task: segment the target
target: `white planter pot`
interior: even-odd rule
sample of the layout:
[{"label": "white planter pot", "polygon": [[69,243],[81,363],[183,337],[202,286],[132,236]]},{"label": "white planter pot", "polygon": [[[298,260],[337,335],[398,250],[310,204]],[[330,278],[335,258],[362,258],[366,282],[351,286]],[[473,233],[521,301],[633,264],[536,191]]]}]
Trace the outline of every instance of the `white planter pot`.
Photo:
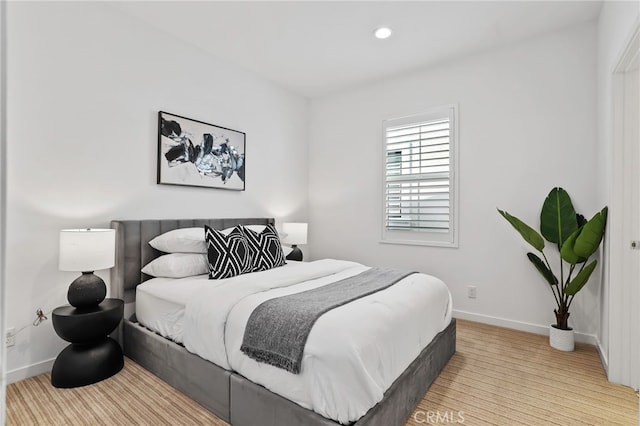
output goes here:
[{"label": "white planter pot", "polygon": [[556,349],[563,351],[574,351],[574,330],[562,330],[550,325],[549,341],[550,339],[550,346]]}]

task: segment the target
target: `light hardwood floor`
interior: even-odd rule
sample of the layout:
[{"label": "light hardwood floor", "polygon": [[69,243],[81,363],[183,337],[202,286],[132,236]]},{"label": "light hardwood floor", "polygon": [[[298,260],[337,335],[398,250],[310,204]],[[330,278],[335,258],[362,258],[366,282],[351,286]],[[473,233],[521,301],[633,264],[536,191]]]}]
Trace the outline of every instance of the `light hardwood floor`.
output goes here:
[{"label": "light hardwood floor", "polygon": [[[547,337],[459,320],[456,353],[407,422],[410,426],[440,424],[489,425],[525,425],[532,426],[555,425],[638,425],[638,401],[635,392],[629,388],[608,383],[595,348],[589,345],[577,344],[575,353],[563,353],[549,347]],[[50,386],[48,373],[7,386],[7,424],[13,425],[227,425],[225,423],[130,360],[126,360],[125,369],[117,375],[97,384],[75,389],[56,389]]]}]

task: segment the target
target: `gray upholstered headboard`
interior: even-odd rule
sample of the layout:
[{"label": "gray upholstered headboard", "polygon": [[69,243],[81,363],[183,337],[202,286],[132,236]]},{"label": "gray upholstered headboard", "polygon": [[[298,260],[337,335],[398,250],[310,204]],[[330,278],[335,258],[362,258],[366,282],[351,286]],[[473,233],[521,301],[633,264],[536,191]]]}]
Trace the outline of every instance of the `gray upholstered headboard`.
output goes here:
[{"label": "gray upholstered headboard", "polygon": [[[138,284],[151,278],[140,271],[142,267],[163,253],[149,246],[148,242],[155,237],[168,231],[180,228],[199,227],[207,225],[215,229],[225,229],[239,224],[244,225],[255,224],[259,225],[274,224],[274,218],[230,218],[226,219],[182,219],[174,220],[170,219],[152,220],[113,220],[110,226],[116,230],[116,257],[115,266],[111,271],[111,297],[123,299],[125,304],[132,304],[135,300],[135,289]],[[130,305],[125,313],[125,317],[129,316],[134,308]]]}]

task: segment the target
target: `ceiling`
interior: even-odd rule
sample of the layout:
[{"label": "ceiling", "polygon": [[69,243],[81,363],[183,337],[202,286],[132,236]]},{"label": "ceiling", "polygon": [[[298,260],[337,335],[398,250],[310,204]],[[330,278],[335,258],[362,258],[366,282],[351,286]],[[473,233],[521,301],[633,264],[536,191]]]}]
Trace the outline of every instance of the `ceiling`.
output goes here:
[{"label": "ceiling", "polygon": [[[349,1],[227,2],[207,1],[162,1],[158,2],[120,2],[111,4],[122,11],[212,54],[221,60],[233,63],[306,97],[314,98],[433,65],[475,52],[513,43],[528,38],[595,19],[601,8],[601,1]],[[393,35],[388,40],[376,40],[372,32],[382,24],[393,29]]]}]

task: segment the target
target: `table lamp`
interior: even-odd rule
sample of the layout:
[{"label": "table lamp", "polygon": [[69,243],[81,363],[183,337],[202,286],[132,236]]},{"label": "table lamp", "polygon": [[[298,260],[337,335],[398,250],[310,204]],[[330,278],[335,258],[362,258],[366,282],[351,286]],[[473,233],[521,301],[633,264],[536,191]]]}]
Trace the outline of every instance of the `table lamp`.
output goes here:
[{"label": "table lamp", "polygon": [[75,271],[83,273],[70,284],[67,295],[68,303],[77,308],[95,306],[102,302],[106,296],[106,287],[104,281],[92,271],[112,268],[115,264],[115,229],[66,229],[60,231],[59,254],[59,269],[63,271]]},{"label": "table lamp", "polygon": [[287,235],[281,240],[285,243],[290,244],[293,250],[287,257],[288,260],[301,261],[303,260],[303,253],[297,246],[298,244],[302,245],[307,243],[307,239],[308,223],[283,223],[283,233]]}]

